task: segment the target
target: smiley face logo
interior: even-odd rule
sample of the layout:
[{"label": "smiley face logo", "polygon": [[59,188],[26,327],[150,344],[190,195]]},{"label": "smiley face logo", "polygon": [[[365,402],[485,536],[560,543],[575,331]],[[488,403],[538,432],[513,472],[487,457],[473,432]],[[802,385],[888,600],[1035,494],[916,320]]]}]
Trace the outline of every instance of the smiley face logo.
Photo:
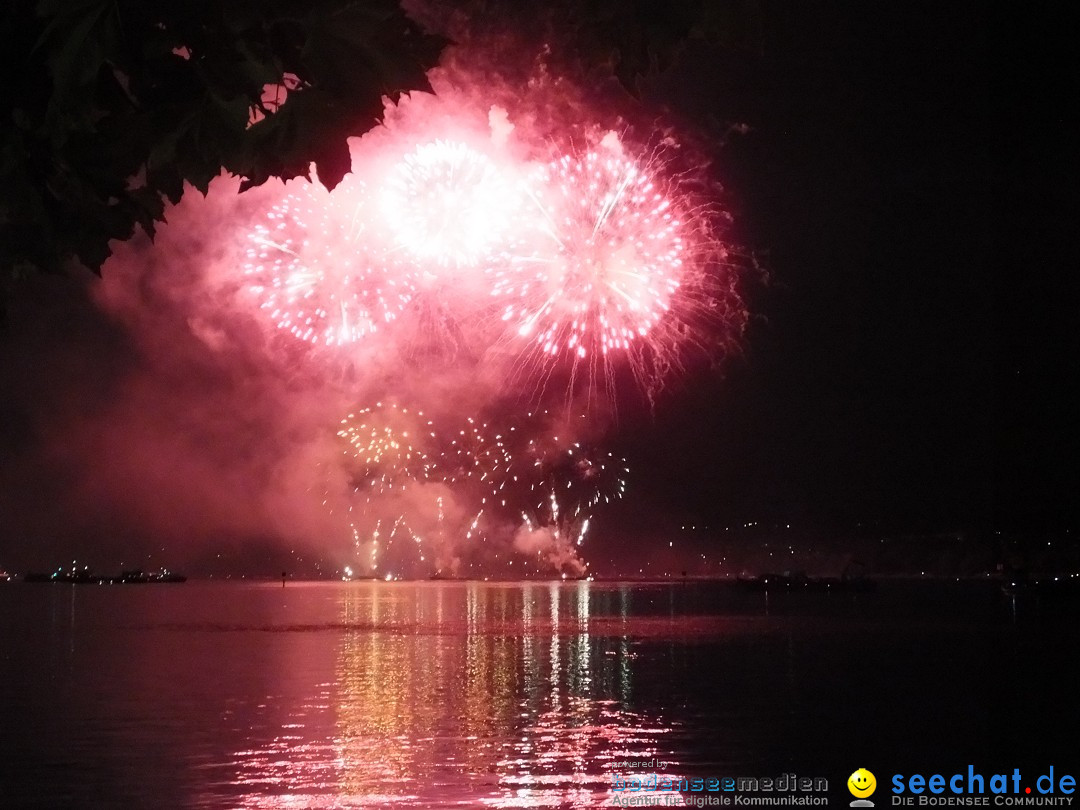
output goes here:
[{"label": "smiley face logo", "polygon": [[864,768],[860,768],[851,774],[847,782],[848,788],[852,795],[860,799],[868,797],[873,794],[876,788],[876,778],[871,772]]}]

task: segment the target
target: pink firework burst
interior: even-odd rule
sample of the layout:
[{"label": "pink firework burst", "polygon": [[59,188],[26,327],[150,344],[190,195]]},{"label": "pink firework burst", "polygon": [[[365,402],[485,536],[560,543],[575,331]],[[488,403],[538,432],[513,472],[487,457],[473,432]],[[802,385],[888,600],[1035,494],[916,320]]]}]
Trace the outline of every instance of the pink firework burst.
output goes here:
[{"label": "pink firework burst", "polygon": [[394,265],[373,244],[365,221],[363,185],[348,176],[332,193],[317,183],[298,182],[248,234],[244,272],[263,310],[278,329],[289,332],[298,339],[325,346],[342,346],[358,341],[394,319],[408,303],[414,293],[408,274],[396,272]]},{"label": "pink firework burst", "polygon": [[614,152],[590,151],[579,158],[567,156],[540,167],[530,178],[529,194],[536,207],[538,236],[516,246],[494,270],[493,295],[506,300],[502,308],[502,319],[512,325],[517,335],[548,355],[578,357],[630,350],[634,345],[647,342],[669,310],[682,282],[686,252],[686,228],[669,193],[645,167]]},{"label": "pink firework burst", "polygon": [[430,273],[435,276],[439,268],[473,266],[482,263],[502,238],[511,221],[515,195],[513,187],[489,157],[463,143],[443,139],[419,145],[395,166],[382,192],[382,210],[398,244]]}]

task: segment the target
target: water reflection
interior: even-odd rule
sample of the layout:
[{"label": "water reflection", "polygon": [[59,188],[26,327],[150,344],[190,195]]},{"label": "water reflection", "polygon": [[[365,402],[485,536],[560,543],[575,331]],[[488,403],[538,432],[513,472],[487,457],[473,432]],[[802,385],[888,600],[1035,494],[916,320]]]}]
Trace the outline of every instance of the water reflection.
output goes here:
[{"label": "water reflection", "polygon": [[[241,807],[368,807],[393,806],[592,807],[609,797],[613,762],[658,758],[674,763],[662,740],[671,727],[634,709],[630,703],[634,661],[628,634],[607,631],[597,637],[590,630],[596,599],[589,582],[540,584],[437,583],[414,585],[358,584],[341,590],[339,649],[331,686],[322,697],[323,715],[308,705],[304,723],[294,723],[261,749],[237,753],[237,787],[245,792]],[[629,591],[618,593],[618,620],[628,622]]]},{"label": "water reflection", "polygon": [[[716,584],[333,584],[295,585],[192,583],[177,589],[45,585],[0,587],[0,749],[5,751],[3,806],[154,807],[575,807],[611,806],[610,776],[622,760],[665,759],[664,775],[835,774],[837,764],[865,758],[903,763],[916,739],[920,760],[945,761],[959,750],[976,762],[1006,761],[1033,771],[1073,748],[1074,682],[1046,676],[1080,668],[1076,603],[1042,604],[1043,613],[1013,622],[999,589],[917,583],[883,588],[873,595],[772,594],[767,617],[762,594]],[[987,733],[986,706],[998,706],[992,735]]]}]

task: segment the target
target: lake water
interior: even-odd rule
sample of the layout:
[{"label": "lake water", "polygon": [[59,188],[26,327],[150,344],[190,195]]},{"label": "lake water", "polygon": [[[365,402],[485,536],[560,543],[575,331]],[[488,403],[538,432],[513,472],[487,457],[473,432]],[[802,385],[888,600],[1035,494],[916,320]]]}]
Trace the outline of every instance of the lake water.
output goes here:
[{"label": "lake water", "polygon": [[[1074,597],[1010,599],[989,583],[886,583],[875,593],[754,593],[723,584],[519,583],[187,583],[182,585],[94,586],[7,584],[0,587],[0,807],[368,808],[391,807],[610,807],[616,775],[825,777],[831,806],[847,806],[846,778],[857,766],[870,768],[882,783],[878,807],[887,806],[890,773],[955,773],[968,767],[1080,773],[1076,729],[1079,725],[1080,610]],[[618,763],[647,760],[650,767],[627,767]]]}]

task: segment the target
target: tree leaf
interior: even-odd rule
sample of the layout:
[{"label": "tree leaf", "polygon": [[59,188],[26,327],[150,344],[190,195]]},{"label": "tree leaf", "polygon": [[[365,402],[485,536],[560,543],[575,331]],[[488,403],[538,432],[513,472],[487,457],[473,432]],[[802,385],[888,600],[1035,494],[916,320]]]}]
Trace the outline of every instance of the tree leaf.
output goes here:
[{"label": "tree leaf", "polygon": [[99,70],[115,47],[119,36],[118,17],[115,0],[79,0],[69,3],[55,1],[39,3],[39,14],[54,15],[34,48],[50,44],[48,61],[58,96],[65,99],[95,81]]}]

